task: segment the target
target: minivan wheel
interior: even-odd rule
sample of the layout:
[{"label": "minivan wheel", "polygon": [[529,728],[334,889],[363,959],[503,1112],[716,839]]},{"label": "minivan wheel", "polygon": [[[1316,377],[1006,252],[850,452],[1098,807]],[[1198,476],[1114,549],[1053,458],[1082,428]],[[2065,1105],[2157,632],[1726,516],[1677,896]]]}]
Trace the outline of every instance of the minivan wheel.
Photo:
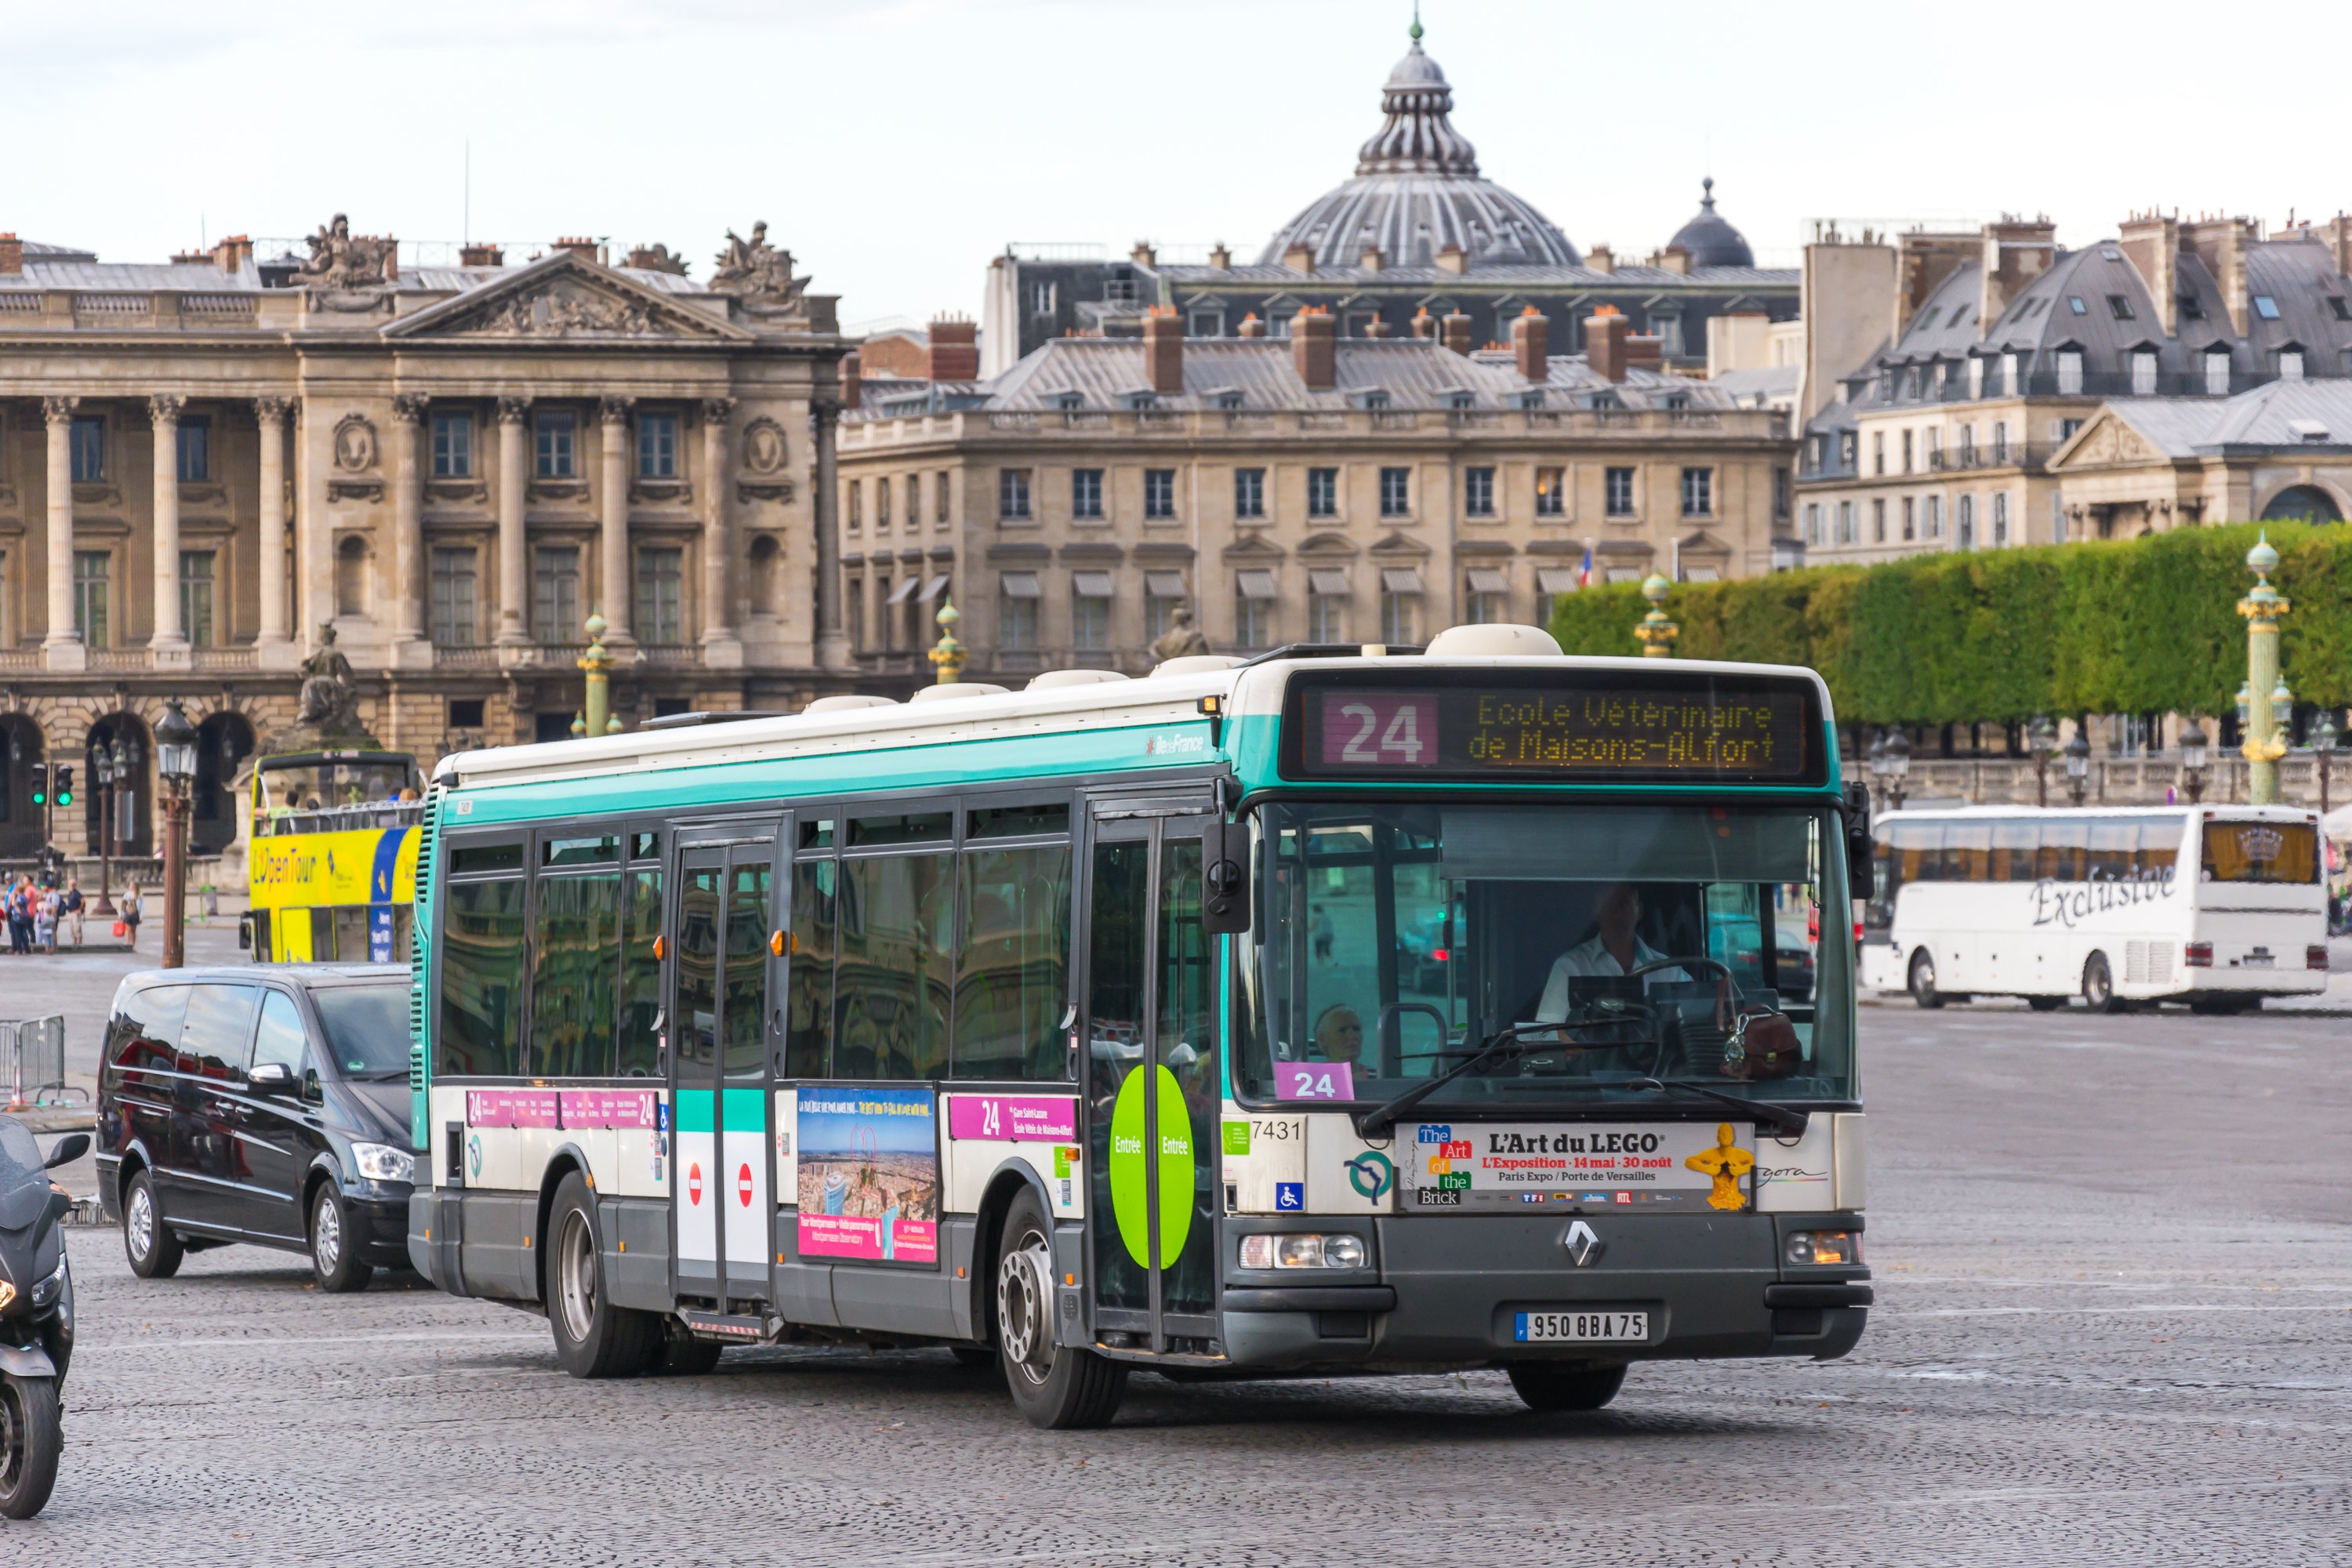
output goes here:
[{"label": "minivan wheel", "polygon": [[2125,1003],[2115,994],[2109,961],[2103,952],[2094,952],[2087,960],[2083,973],[2082,994],[2087,1005],[2095,1013],[2118,1014],[2125,1011]]},{"label": "minivan wheel", "polygon": [[601,1272],[602,1264],[591,1190],[576,1170],[559,1185],[548,1228],[555,1242],[549,1257],[551,1272],[546,1285],[548,1313],[559,1360],[568,1373],[583,1380],[630,1375],[645,1368],[660,1325],[651,1313],[617,1307],[611,1302]]},{"label": "minivan wheel", "polygon": [[1083,1348],[1055,1345],[1051,1229],[1034,1193],[1024,1190],[1013,1200],[1003,1226],[995,1274],[996,1342],[1014,1405],[1031,1425],[1045,1429],[1084,1429],[1108,1426],[1116,1414],[1127,1385],[1128,1367]]},{"label": "minivan wheel", "polygon": [[1542,1362],[1512,1362],[1505,1369],[1516,1392],[1530,1409],[1540,1412],[1593,1411],[1606,1406],[1619,1393],[1628,1368],[1622,1363],[1600,1367]]},{"label": "minivan wheel", "polygon": [[133,1175],[121,1203],[126,1252],[134,1274],[142,1279],[167,1279],[177,1273],[185,1254],[180,1239],[166,1228],[156,1200],[151,1173],[143,1169]]},{"label": "minivan wheel", "polygon": [[1917,1006],[1924,1010],[1934,1010],[1941,1007],[1945,1001],[1937,989],[1935,965],[1931,954],[1924,948],[1913,953],[1908,971],[1908,989]]},{"label": "minivan wheel", "polygon": [[319,1288],[332,1293],[351,1293],[365,1289],[372,1280],[375,1269],[361,1259],[356,1237],[352,1235],[347,1210],[332,1181],[321,1182],[312,1201],[309,1230],[310,1257]]}]

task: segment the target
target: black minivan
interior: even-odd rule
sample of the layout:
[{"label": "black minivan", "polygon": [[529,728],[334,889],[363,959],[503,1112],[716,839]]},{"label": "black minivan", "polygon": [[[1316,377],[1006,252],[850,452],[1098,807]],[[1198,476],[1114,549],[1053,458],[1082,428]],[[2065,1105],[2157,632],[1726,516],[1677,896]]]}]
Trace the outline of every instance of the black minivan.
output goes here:
[{"label": "black minivan", "polygon": [[320,1287],[339,1292],[365,1289],[376,1266],[406,1267],[406,1217],[416,1163],[410,1138],[408,971],[389,966],[281,965],[143,971],[124,979],[114,998],[100,1075],[97,1158],[102,1203],[121,1222],[131,1267],[142,1279],[173,1275],[185,1251],[244,1241],[309,1253]]}]

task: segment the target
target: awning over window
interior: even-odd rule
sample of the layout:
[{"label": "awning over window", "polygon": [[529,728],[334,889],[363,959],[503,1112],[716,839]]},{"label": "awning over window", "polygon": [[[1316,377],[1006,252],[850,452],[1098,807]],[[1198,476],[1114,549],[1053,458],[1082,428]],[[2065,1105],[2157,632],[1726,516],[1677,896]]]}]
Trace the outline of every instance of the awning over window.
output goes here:
[{"label": "awning over window", "polygon": [[916,595],[921,584],[920,575],[910,575],[898,584],[885,603],[891,605],[897,605],[906,602]]},{"label": "awning over window", "polygon": [[1576,569],[1557,567],[1538,568],[1537,574],[1539,590],[1545,595],[1559,595],[1577,591],[1579,573]]},{"label": "awning over window", "polygon": [[1269,570],[1243,570],[1236,574],[1237,592],[1241,597],[1253,600],[1273,600],[1278,597],[1278,591],[1273,572]]},{"label": "awning over window", "polygon": [[1644,569],[1635,566],[1612,566],[1605,569],[1605,580],[1611,584],[1643,581],[1645,574]]},{"label": "awning over window", "polygon": [[1719,569],[1713,566],[1695,566],[1685,567],[1684,575],[1685,581],[1696,583],[1718,581],[1720,576]]},{"label": "awning over window", "polygon": [[1183,599],[1189,597],[1183,573],[1176,571],[1147,571],[1145,574],[1147,595],[1153,598],[1165,599]]},{"label": "awning over window", "polygon": [[1309,573],[1310,594],[1321,596],[1347,596],[1352,594],[1349,573],[1339,569],[1311,569]]},{"label": "awning over window", "polygon": [[1475,594],[1490,595],[1507,594],[1509,590],[1507,572],[1496,568],[1471,568],[1466,573],[1466,580],[1469,591]]},{"label": "awning over window", "polygon": [[1073,591],[1076,596],[1090,598],[1110,598],[1114,592],[1113,578],[1111,573],[1097,571],[1076,571],[1072,574]]},{"label": "awning over window", "polygon": [[936,602],[948,589],[950,580],[950,575],[942,574],[932,577],[924,586],[920,596],[920,602],[927,603]]},{"label": "awning over window", "polygon": [[1391,595],[1419,595],[1424,592],[1423,581],[1417,569],[1408,568],[1384,568],[1381,574],[1383,591]]},{"label": "awning over window", "polygon": [[1008,571],[1000,574],[1000,592],[1003,597],[1017,599],[1042,599],[1042,592],[1037,573]]}]

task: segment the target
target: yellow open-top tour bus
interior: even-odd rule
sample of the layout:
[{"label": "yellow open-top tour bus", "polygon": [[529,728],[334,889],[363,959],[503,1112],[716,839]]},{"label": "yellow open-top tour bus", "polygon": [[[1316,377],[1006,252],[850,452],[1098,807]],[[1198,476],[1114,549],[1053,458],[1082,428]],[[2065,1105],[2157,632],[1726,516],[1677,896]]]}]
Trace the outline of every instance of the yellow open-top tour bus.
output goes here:
[{"label": "yellow open-top tour bus", "polygon": [[250,912],[243,936],[257,962],[408,962],[422,804],[418,765],[408,753],[352,749],[312,751],[262,757],[251,775]]}]

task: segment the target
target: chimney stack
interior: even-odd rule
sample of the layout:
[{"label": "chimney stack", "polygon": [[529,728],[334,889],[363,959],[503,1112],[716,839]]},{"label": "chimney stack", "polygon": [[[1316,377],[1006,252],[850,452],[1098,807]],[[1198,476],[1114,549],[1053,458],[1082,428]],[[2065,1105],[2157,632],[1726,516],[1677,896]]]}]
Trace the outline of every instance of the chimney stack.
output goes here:
[{"label": "chimney stack", "polygon": [[1237,327],[1237,337],[1245,340],[1264,339],[1266,334],[1265,322],[1254,312],[1247,312]]},{"label": "chimney stack", "polygon": [[1286,247],[1283,257],[1283,264],[1286,268],[1307,275],[1312,275],[1314,271],[1314,250],[1303,242],[1294,242]]},{"label": "chimney stack", "polygon": [[1394,334],[1393,329],[1388,321],[1375,314],[1366,324],[1365,334],[1368,339],[1381,340],[1392,338]]},{"label": "chimney stack", "polygon": [[1594,373],[1612,383],[1621,383],[1626,378],[1628,320],[1613,306],[1601,305],[1585,323],[1587,363]]},{"label": "chimney stack", "polygon": [[2153,298],[2160,331],[2169,338],[2177,331],[2178,259],[2180,244],[2179,219],[2152,211],[2134,215],[2119,227],[2120,248],[2139,274]]},{"label": "chimney stack", "polygon": [[1658,333],[1629,334],[1624,339],[1624,362],[1627,369],[1637,368],[1658,370],[1663,368],[1663,339]]},{"label": "chimney stack", "polygon": [[1455,274],[1465,273],[1468,269],[1468,257],[1460,245],[1454,242],[1448,242],[1440,248],[1435,258],[1435,265],[1439,269]]},{"label": "chimney stack", "polygon": [[860,407],[862,401],[862,358],[857,351],[853,350],[845,356],[840,366],[842,405],[845,411],[854,411]]},{"label": "chimney stack", "polygon": [[1173,307],[1150,307],[1143,321],[1143,343],[1148,384],[1155,394],[1172,396],[1183,393],[1183,326]]},{"label": "chimney stack", "polygon": [[2200,258],[2221,288],[2234,331],[2242,338],[2249,330],[2250,292],[2246,265],[2248,248],[2261,239],[2259,222],[2252,218],[2218,217],[2181,225],[2181,245]]},{"label": "chimney stack", "polygon": [[1297,373],[1309,391],[1328,391],[1336,385],[1336,319],[1325,307],[1307,306],[1301,309],[1292,322],[1292,344]]},{"label": "chimney stack", "polygon": [[467,268],[502,268],[504,264],[503,249],[495,244],[482,242],[462,244],[460,251],[461,266]]},{"label": "chimney stack", "polygon": [[1220,270],[1230,270],[1232,264],[1232,252],[1222,240],[1212,247],[1208,254],[1209,265]]},{"label": "chimney stack", "polygon": [[1156,248],[1147,240],[1139,239],[1131,247],[1130,261],[1138,265],[1148,267],[1156,266]]},{"label": "chimney stack", "polygon": [[15,276],[23,274],[24,244],[15,232],[0,232],[0,275]]},{"label": "chimney stack", "polygon": [[1384,252],[1378,245],[1365,247],[1360,258],[1360,265],[1363,270],[1377,273],[1384,270]]},{"label": "chimney stack", "polygon": [[935,383],[955,383],[977,381],[981,374],[976,325],[967,319],[953,316],[936,318],[929,324],[926,371],[927,378]]},{"label": "chimney stack", "polygon": [[1439,323],[1441,342],[1445,348],[1466,358],[1473,351],[1472,320],[1457,309],[1441,320]]},{"label": "chimney stack", "polygon": [[2330,246],[2337,276],[2352,275],[2352,216],[2340,213],[2319,229],[2320,235]]},{"label": "chimney stack", "polygon": [[1436,319],[1432,317],[1425,306],[1417,309],[1410,323],[1410,331],[1412,338],[1420,340],[1433,340],[1437,337],[1438,326]]},{"label": "chimney stack", "polygon": [[556,249],[565,250],[584,260],[593,261],[598,258],[598,246],[592,237],[570,237],[558,238],[555,243]]},{"label": "chimney stack", "polygon": [[1533,383],[1545,383],[1548,379],[1548,320],[1530,304],[1511,325],[1512,346],[1517,371],[1524,379]]},{"label": "chimney stack", "polygon": [[252,262],[254,244],[247,235],[233,235],[215,243],[212,254],[213,261],[223,273],[234,276]]},{"label": "chimney stack", "polygon": [[1981,286],[1979,316],[1981,331],[1988,331],[2026,287],[2055,261],[2054,226],[2045,216],[2030,221],[2005,216],[2001,220],[1985,225],[1982,234]]},{"label": "chimney stack", "polygon": [[1685,247],[1678,246],[1668,246],[1661,256],[1658,263],[1664,269],[1675,273],[1687,275],[1692,269],[1691,253]]},{"label": "chimney stack", "polygon": [[1585,264],[1588,269],[1604,275],[1614,275],[1616,265],[1612,248],[1607,243],[1594,245],[1587,253]]}]

